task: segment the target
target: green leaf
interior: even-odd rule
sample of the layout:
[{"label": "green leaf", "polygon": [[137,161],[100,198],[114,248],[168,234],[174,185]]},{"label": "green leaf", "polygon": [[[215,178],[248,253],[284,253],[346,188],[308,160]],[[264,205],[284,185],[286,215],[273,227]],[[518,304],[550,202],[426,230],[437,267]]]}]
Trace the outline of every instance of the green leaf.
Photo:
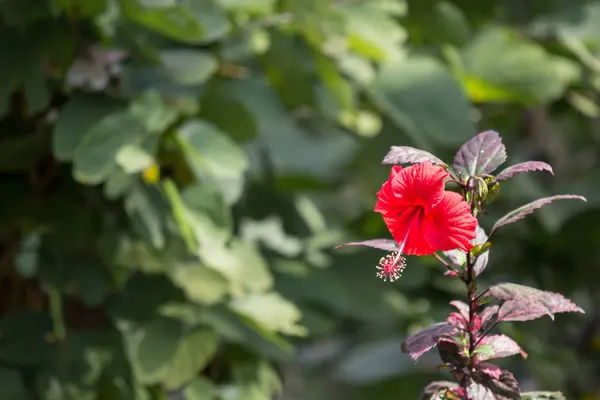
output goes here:
[{"label": "green leaf", "polygon": [[94,16],[103,13],[106,9],[106,0],[52,0],[53,6],[63,10],[70,14],[81,16],[79,17]]},{"label": "green leaf", "polygon": [[[185,297],[181,290],[177,287],[163,274],[148,274],[136,273],[130,278],[118,293],[109,299],[106,307],[107,311],[112,318],[117,321],[117,325],[120,330],[125,330],[128,336],[131,337],[130,326],[132,322],[145,326],[155,318],[160,308],[169,303],[181,303],[186,301]],[[136,257],[130,255],[127,259],[134,265],[140,262]],[[130,264],[126,266],[132,268]]]},{"label": "green leaf", "polygon": [[256,243],[260,242],[272,250],[290,258],[299,256],[304,248],[302,241],[298,238],[287,234],[283,228],[281,219],[273,215],[262,221],[257,221],[245,219],[240,222],[240,236],[249,243]]},{"label": "green leaf", "polygon": [[171,277],[176,284],[184,290],[190,300],[203,304],[213,304],[222,300],[229,290],[229,285],[227,279],[220,273],[197,262],[191,262],[187,263],[178,263],[175,268],[171,271]]},{"label": "green leaf", "polygon": [[183,335],[182,324],[173,319],[164,317],[158,317],[150,323],[135,330],[131,339],[132,361],[139,374],[141,381],[148,384],[156,383],[164,378],[168,372],[171,364],[177,352],[178,347]]},{"label": "green leaf", "polygon": [[191,120],[178,129],[177,140],[187,160],[191,170],[200,181],[207,179],[218,185],[223,196],[229,204],[235,203],[241,194],[244,176],[248,163],[245,152],[233,141],[211,124],[198,120]]},{"label": "green leaf", "polygon": [[40,256],[41,235],[34,233],[22,239],[20,243],[18,252],[15,257],[14,262],[15,268],[20,275],[26,278],[32,278],[37,274],[39,266]]},{"label": "green leaf", "polygon": [[376,104],[391,120],[397,127],[403,129],[421,149],[428,151],[425,136],[439,144],[457,145],[469,138],[475,133],[475,128],[469,117],[470,104],[466,95],[447,69],[442,64],[430,57],[415,57],[384,64],[373,86],[372,91],[376,96]]},{"label": "green leaf", "polygon": [[[360,147],[359,143],[347,133],[327,127],[327,134],[319,136],[312,135],[298,127],[292,117],[282,106],[281,101],[267,82],[262,78],[250,78],[236,82],[236,94],[253,116],[257,124],[259,135],[259,140],[265,150],[268,150],[269,160],[278,174],[287,174],[307,176],[318,180],[331,179],[336,175],[335,171],[345,168],[345,164]],[[305,155],[310,153],[311,157]]]},{"label": "green leaf", "polygon": [[288,360],[293,354],[293,348],[292,344],[278,335],[257,326],[258,325],[249,318],[236,313],[223,305],[210,308],[205,308],[197,313],[198,321],[202,324],[215,330],[221,337],[225,338],[229,341],[248,347],[253,351],[266,357],[283,361]]},{"label": "green leaf", "polygon": [[232,11],[245,11],[250,12],[254,14],[267,14],[274,11],[272,10],[276,4],[276,0],[216,0],[217,4],[218,4],[225,9]]},{"label": "green leaf", "polygon": [[236,399],[270,399],[281,393],[282,385],[280,378],[275,370],[267,363],[263,361],[243,362],[234,366],[233,371],[234,380],[238,387],[242,388],[244,394],[240,394]]},{"label": "green leaf", "polygon": [[180,233],[186,244],[189,251],[194,252],[197,247],[197,240],[196,238],[188,217],[188,212],[177,187],[173,181],[166,179],[163,184],[163,190],[171,206],[172,214]]},{"label": "green leaf", "polygon": [[46,341],[46,335],[52,332],[52,325],[48,316],[42,313],[22,311],[5,315],[0,320],[0,362],[15,366],[28,367],[38,366],[50,360],[52,347]]},{"label": "green leaf", "polygon": [[359,3],[347,3],[340,8],[347,20],[349,35],[349,45],[351,49],[359,53],[376,61],[386,61],[397,59],[402,53],[401,46],[406,39],[407,35],[405,31],[395,20],[393,15],[375,3],[371,2]]},{"label": "green leaf", "polygon": [[129,108],[131,113],[144,123],[144,125],[148,132],[161,134],[172,124],[176,121],[180,113],[176,107],[166,104],[159,93],[153,89],[145,92],[132,103]]},{"label": "green leaf", "polygon": [[126,174],[131,174],[141,172],[155,164],[155,159],[153,154],[141,145],[136,145],[132,144],[121,147],[116,156],[116,162]]},{"label": "green leaf", "polygon": [[73,157],[76,147],[91,127],[103,118],[125,108],[125,103],[117,101],[111,98],[99,95],[87,95],[79,94],[72,97],[60,112],[53,131],[52,140],[52,150],[55,157],[60,161],[71,161]]},{"label": "green leaf", "polygon": [[214,41],[226,35],[231,30],[231,25],[224,11],[211,0],[186,0],[175,3],[166,3],[162,1],[158,4],[148,4],[146,0],[123,0],[124,12],[130,19],[173,39],[192,44],[201,44]]},{"label": "green leaf", "polygon": [[234,300],[231,303],[232,309],[255,320],[264,327],[275,332],[279,332],[290,335],[303,335],[307,332],[305,328],[297,324],[301,317],[300,311],[290,302],[277,293],[264,293],[262,294],[253,294],[249,296]]},{"label": "green leaf", "polygon": [[205,241],[201,245],[199,256],[206,265],[218,271],[230,281],[230,289],[232,294],[241,295],[249,290],[253,292],[260,292],[269,289],[273,283],[273,279],[263,258],[256,248],[244,242],[234,239],[227,247],[220,242],[213,243]]},{"label": "green leaf", "polygon": [[525,105],[536,104],[544,104],[560,97],[571,83],[576,81],[579,77],[580,71],[578,66],[573,62],[565,58],[549,54],[540,46],[523,38],[514,32],[503,28],[493,28],[481,32],[462,54],[462,66],[458,73],[462,82],[472,99],[479,102],[491,101],[518,102]]},{"label": "green leaf", "polygon": [[136,183],[128,194],[125,200],[125,210],[133,223],[134,229],[141,237],[157,249],[162,249],[166,241],[164,229],[165,223],[165,217],[170,210],[167,202],[157,188],[149,185]]},{"label": "green leaf", "polygon": [[211,55],[200,51],[184,49],[169,49],[161,52],[161,60],[166,71],[173,81],[185,85],[200,85],[206,82],[216,72],[218,65],[217,60]]},{"label": "green leaf", "polygon": [[[75,398],[83,400],[94,400],[97,396],[97,388],[102,376],[111,362],[111,358],[118,358],[118,352],[123,351],[120,343],[121,337],[117,331],[111,329],[81,330],[76,330],[69,332],[68,340],[63,343],[61,364],[51,364],[47,369],[43,369],[37,376],[43,395],[43,399],[54,400],[61,400],[67,398]],[[126,377],[122,377],[124,387],[126,384]]]},{"label": "green leaf", "polygon": [[16,137],[7,137],[2,140],[2,145],[0,148],[0,171],[5,172],[16,172],[29,170],[37,164],[45,154],[47,146],[47,137],[37,132],[24,135],[20,135]]},{"label": "green leaf", "polygon": [[46,84],[46,78],[42,63],[38,56],[34,53],[28,56],[29,57],[25,67],[22,72],[23,74],[23,80],[24,92],[27,103],[29,113],[32,114],[36,113],[44,109],[50,101],[50,93]]},{"label": "green leaf", "polygon": [[75,179],[85,184],[98,184],[105,180],[117,167],[116,156],[123,147],[137,143],[142,140],[145,133],[144,127],[138,119],[126,112],[120,112],[106,116],[90,128],[75,149],[73,164]]},{"label": "green leaf", "polygon": [[326,88],[339,107],[343,110],[354,110],[355,96],[353,88],[347,80],[343,78],[333,61],[316,52],[315,56],[317,71],[323,81]]},{"label": "green leaf", "polygon": [[202,216],[213,224],[215,228],[221,230],[225,233],[224,240],[228,240],[233,230],[233,219],[232,212],[219,192],[219,188],[207,182],[186,186],[180,194],[187,208],[188,212],[196,217]]},{"label": "green leaf", "polygon": [[216,386],[209,380],[203,377],[198,377],[184,389],[184,400],[215,400],[218,394],[218,390]]},{"label": "green leaf", "polygon": [[[212,82],[203,95],[199,117],[213,124],[223,131],[228,133],[231,137],[237,141],[243,141],[253,139],[258,135],[258,129],[257,122],[246,105],[238,98],[236,82],[231,82],[220,80],[215,81],[217,82]],[[235,114],[235,118],[230,117]]]},{"label": "green leaf", "polygon": [[214,331],[206,329],[188,333],[180,342],[176,353],[164,382],[167,388],[176,389],[193,380],[196,376],[208,363],[217,351],[219,342],[219,337]]},{"label": "green leaf", "polygon": [[74,292],[82,299],[85,304],[91,307],[96,307],[100,306],[107,296],[109,291],[111,279],[108,273],[100,263],[89,261],[87,262],[81,262],[72,264],[73,268],[69,269],[69,280]]},{"label": "green leaf", "polygon": [[18,370],[14,370],[3,367],[0,367],[0,383],[2,390],[2,394],[4,398],[8,399],[23,400],[27,399],[29,394],[24,384],[22,374]]}]

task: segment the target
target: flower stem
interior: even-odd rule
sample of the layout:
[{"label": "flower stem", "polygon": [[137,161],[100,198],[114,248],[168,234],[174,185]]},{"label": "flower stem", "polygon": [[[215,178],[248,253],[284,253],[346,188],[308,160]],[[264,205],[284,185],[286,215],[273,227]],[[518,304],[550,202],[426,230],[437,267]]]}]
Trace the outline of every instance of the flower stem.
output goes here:
[{"label": "flower stem", "polygon": [[449,265],[449,263],[444,260],[440,255],[435,252],[434,251],[433,255],[440,263],[450,271],[457,275],[458,275],[458,271],[457,271]]}]

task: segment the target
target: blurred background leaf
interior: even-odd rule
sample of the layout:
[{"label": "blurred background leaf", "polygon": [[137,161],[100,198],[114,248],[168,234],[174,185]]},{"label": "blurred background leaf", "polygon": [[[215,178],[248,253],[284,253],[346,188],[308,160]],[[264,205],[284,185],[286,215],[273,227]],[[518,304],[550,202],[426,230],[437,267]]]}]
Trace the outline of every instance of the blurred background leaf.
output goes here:
[{"label": "blurred background leaf", "polygon": [[344,400],[416,398],[430,381],[450,378],[435,371],[439,360],[432,351],[415,363],[399,349],[404,337],[447,317],[450,300],[463,296],[461,284],[448,279],[434,259],[410,257],[403,279],[389,285],[374,277],[382,250],[331,249],[340,243],[388,236],[382,220],[372,211],[376,192],[390,172],[379,164],[391,145],[420,147],[450,164],[458,147],[476,132],[492,129],[501,133],[511,163],[536,160],[551,164],[556,175],[532,172],[501,183],[501,195],[481,218],[487,231],[501,215],[537,198],[570,192],[588,197],[585,206],[560,201],[497,233],[482,280],[487,284],[510,281],[564,294],[586,310],[586,315],[559,315],[557,324],[547,320],[501,327],[529,353],[529,360],[509,359],[502,366],[514,372],[524,391],[562,391],[568,399],[600,399],[600,288],[598,284],[599,190],[600,1],[594,0],[517,1],[429,0],[43,0],[4,0],[0,2],[0,324],[0,396],[7,399]]}]

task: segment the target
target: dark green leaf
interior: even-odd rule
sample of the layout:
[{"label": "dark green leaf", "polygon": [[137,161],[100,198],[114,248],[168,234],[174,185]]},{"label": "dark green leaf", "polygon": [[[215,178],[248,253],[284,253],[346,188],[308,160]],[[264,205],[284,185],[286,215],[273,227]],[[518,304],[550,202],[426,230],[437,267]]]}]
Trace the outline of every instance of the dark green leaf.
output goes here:
[{"label": "dark green leaf", "polygon": [[200,181],[207,179],[217,185],[225,199],[230,204],[234,203],[240,197],[245,174],[248,164],[246,155],[242,149],[222,132],[212,125],[202,121],[197,120],[188,122],[177,131],[177,139],[192,171]]},{"label": "dark green leaf", "polygon": [[125,104],[110,98],[99,95],[74,95],[59,113],[59,117],[54,127],[52,138],[52,148],[54,156],[61,161],[71,161],[74,155],[75,149],[89,129],[96,123],[103,118],[109,115],[125,108]]},{"label": "dark green leaf", "polygon": [[427,57],[413,57],[404,59],[384,64],[373,85],[372,92],[377,106],[395,125],[411,137],[416,146],[429,151],[427,144],[431,139],[444,144],[458,144],[473,134],[474,130],[473,124],[468,117],[470,105],[466,95],[447,69],[435,59]]},{"label": "dark green leaf", "polygon": [[223,10],[211,0],[200,0],[177,2],[172,2],[150,5],[141,0],[124,0],[124,9],[127,16],[134,21],[171,38],[193,44],[200,44],[213,41],[222,37],[229,32],[231,25]]},{"label": "dark green leaf", "polygon": [[177,321],[169,318],[159,317],[150,323],[132,332],[130,340],[132,349],[132,362],[139,374],[141,380],[146,383],[155,383],[167,376],[171,364],[177,352],[178,347],[183,336],[183,332],[181,324]]}]

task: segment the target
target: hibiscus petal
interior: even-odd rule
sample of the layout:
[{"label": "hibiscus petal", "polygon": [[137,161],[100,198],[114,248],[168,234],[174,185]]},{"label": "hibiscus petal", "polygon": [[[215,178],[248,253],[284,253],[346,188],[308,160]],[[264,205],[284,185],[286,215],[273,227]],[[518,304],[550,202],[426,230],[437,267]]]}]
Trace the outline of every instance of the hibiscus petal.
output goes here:
[{"label": "hibiscus petal", "polygon": [[450,174],[440,166],[434,165],[429,162],[422,163],[413,165],[398,172],[394,177],[391,182],[392,189],[397,198],[395,203],[399,205],[423,206],[427,212],[434,207],[442,200],[444,191],[445,180]]},{"label": "hibiscus petal", "polygon": [[397,204],[397,200],[393,190],[391,182],[395,177],[403,168],[400,166],[393,166],[390,172],[390,178],[382,186],[381,190],[377,194],[378,200],[375,206],[374,212],[379,212],[383,215],[396,215],[403,211],[402,205]]},{"label": "hibiscus petal", "polygon": [[444,251],[456,249],[460,249],[466,251],[470,250],[474,245],[470,242],[476,237],[477,220],[470,212],[470,208],[467,202],[457,193],[445,191],[442,199],[427,215],[426,220],[422,225],[423,238],[433,248],[437,251]]},{"label": "hibiscus petal", "polygon": [[430,245],[424,238],[425,228],[422,224],[426,221],[422,207],[413,207],[412,209],[394,218],[383,218],[395,240],[399,243],[403,253],[409,255],[414,255],[419,256],[432,254],[435,250]]}]

